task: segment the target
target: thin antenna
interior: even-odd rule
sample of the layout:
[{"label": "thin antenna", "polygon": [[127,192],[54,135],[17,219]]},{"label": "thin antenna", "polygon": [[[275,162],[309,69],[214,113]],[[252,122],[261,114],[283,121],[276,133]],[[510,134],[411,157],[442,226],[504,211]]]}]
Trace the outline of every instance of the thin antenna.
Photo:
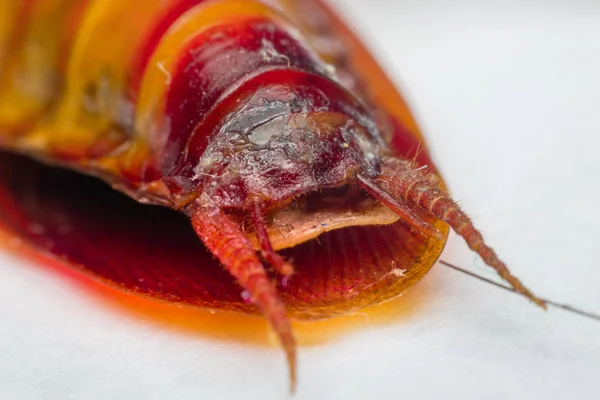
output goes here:
[{"label": "thin antenna", "polygon": [[[439,260],[440,263],[450,268],[485,282],[505,290],[518,294],[513,288],[504,285],[487,278],[481,276],[469,271],[450,263],[443,260]],[[549,305],[592,319],[600,322],[600,316],[589,312],[583,311],[568,305],[555,302],[544,298],[539,298],[544,302]]]}]

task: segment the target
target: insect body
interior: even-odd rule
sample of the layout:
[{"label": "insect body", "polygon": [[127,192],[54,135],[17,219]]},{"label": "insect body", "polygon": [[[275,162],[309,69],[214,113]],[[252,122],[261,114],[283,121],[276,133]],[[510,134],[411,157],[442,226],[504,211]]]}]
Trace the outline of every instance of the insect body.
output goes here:
[{"label": "insect body", "polygon": [[[374,62],[339,19],[321,1],[187,0],[128,2],[113,0],[33,0],[17,4],[6,0],[1,3],[0,73],[0,143],[4,149],[101,178],[139,202],[171,207],[187,215],[196,234],[233,279],[211,272],[219,267],[189,239],[190,231],[180,232],[165,220],[178,217],[157,212],[152,219],[136,221],[145,228],[124,239],[128,256],[115,246],[114,237],[128,231],[114,227],[126,222],[112,221],[113,233],[98,240],[98,232],[109,232],[104,219],[94,228],[77,224],[85,206],[59,207],[52,213],[40,204],[57,195],[56,184],[42,195],[24,189],[24,173],[11,173],[11,165],[37,169],[21,159],[4,155],[4,172],[0,179],[1,221],[6,228],[114,285],[157,298],[199,306],[261,312],[269,319],[287,354],[293,381],[295,372],[295,344],[288,316],[311,318],[332,316],[391,298],[419,280],[438,258],[450,227],[517,291],[543,307],[545,305],[512,276],[446,191],[426,152],[417,152],[421,137],[403,102]],[[70,234],[60,234],[56,216],[69,221]],[[163,228],[175,239],[154,240]],[[142,263],[140,248],[157,255]],[[119,206],[105,205],[110,213],[119,212]]]}]

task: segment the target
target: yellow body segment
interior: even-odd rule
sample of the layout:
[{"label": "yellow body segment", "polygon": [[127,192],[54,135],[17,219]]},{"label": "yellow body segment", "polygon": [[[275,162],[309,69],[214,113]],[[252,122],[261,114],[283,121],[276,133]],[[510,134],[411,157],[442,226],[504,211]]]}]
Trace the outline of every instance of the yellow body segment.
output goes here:
[{"label": "yellow body segment", "polygon": [[12,1],[2,1],[0,4],[0,76],[2,76],[8,61],[9,53],[11,46],[14,41],[17,24],[21,8],[20,2]]},{"label": "yellow body segment", "polygon": [[130,69],[136,54],[135,50],[142,44],[148,33],[149,28],[167,7],[169,2],[158,0],[146,0],[142,8],[139,3],[117,0],[94,0],[86,8],[69,56],[65,83],[59,105],[51,120],[42,124],[22,142],[22,146],[42,151],[46,149],[75,158],[96,158],[104,156],[125,143],[131,134],[135,110],[128,88]]},{"label": "yellow body segment", "polygon": [[62,44],[68,19],[78,0],[41,0],[30,2],[31,6],[24,8],[17,5],[21,2],[5,0],[0,7],[0,32],[1,36],[0,43],[1,78],[0,82],[0,129],[5,135],[10,134],[15,135],[32,128],[32,123],[42,118],[57,97],[63,76],[61,69]]}]

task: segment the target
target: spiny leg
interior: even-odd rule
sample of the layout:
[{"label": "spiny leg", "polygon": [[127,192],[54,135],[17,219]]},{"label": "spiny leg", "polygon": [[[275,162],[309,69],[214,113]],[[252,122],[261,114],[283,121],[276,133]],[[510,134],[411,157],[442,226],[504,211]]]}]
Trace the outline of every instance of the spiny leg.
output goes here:
[{"label": "spiny leg", "polygon": [[359,183],[366,191],[370,193],[383,204],[389,208],[401,218],[404,222],[424,234],[434,236],[441,240],[442,236],[441,233],[425,221],[420,218],[406,205],[396,200],[387,192],[372,182],[360,175],[358,177]]},{"label": "spiny leg", "polygon": [[261,253],[266,260],[281,274],[285,276],[289,276],[293,274],[294,270],[292,265],[288,262],[286,262],[282,256],[275,252],[270,241],[267,230],[264,218],[264,213],[259,199],[250,199],[249,204],[252,220],[257,238],[261,248]]},{"label": "spiny leg", "polygon": [[207,247],[220,261],[227,270],[236,278],[238,282],[250,295],[250,300],[259,307],[269,320],[281,343],[286,353],[290,372],[292,392],[295,388],[296,376],[296,345],[291,326],[282,303],[279,299],[275,288],[272,284],[252,244],[235,223],[222,210],[210,207],[201,209],[192,216],[192,224],[196,232]]},{"label": "spiny leg", "polygon": [[[375,184],[380,181],[386,183],[385,191],[395,199],[400,199],[409,204],[417,205],[448,224],[456,233],[463,238],[471,250],[477,253],[485,263],[497,271],[501,278],[510,284],[515,290],[543,308],[547,308],[545,302],[537,297],[516,278],[510,272],[505,263],[501,261],[493,249],[486,244],[483,237],[470,219],[460,208],[447,192],[440,187],[436,179],[420,170],[412,169],[408,163],[392,158],[387,158],[383,161],[381,175],[373,181],[366,180]],[[366,188],[374,197],[379,199],[377,191],[370,191]]]}]

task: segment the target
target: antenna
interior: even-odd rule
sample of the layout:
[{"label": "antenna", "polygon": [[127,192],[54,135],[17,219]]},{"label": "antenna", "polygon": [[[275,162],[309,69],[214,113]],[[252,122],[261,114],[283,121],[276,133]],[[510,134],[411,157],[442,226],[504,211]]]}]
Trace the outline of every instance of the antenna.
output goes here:
[{"label": "antenna", "polygon": [[[440,263],[452,269],[500,288],[513,293],[518,294],[513,288],[504,285],[487,278],[481,276],[443,260],[439,260]],[[566,311],[571,312],[590,319],[595,320],[600,322],[600,315],[599,315],[578,309],[569,305],[563,304],[550,300],[543,298],[539,298],[545,303],[554,307],[562,309]]]}]

